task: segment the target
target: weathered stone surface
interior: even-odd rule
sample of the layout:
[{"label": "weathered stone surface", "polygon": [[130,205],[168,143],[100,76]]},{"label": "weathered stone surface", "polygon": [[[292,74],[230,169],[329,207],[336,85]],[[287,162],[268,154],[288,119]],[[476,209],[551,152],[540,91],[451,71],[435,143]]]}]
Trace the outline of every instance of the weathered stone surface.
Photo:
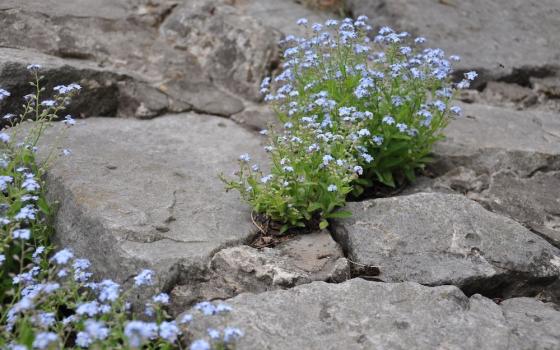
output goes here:
[{"label": "weathered stone surface", "polygon": [[538,94],[530,88],[511,83],[497,82],[492,82],[487,83],[482,93],[482,99],[487,103],[494,105],[517,109],[525,109],[536,104],[538,101]]},{"label": "weathered stone surface", "polygon": [[[245,334],[238,343],[238,349],[279,349],[350,349],[469,349],[553,349],[560,341],[560,336],[557,325],[560,314],[549,305],[534,301],[514,299],[502,307],[479,295],[468,298],[458,288],[451,286],[427,287],[414,283],[379,283],[355,279],[339,284],[316,282],[289,290],[269,292],[257,295],[243,294],[227,301],[234,309],[230,314],[218,317],[203,317],[198,311],[192,310],[195,320],[189,328],[196,338],[206,336],[207,328],[220,328],[227,325],[241,328]],[[536,317],[540,318],[542,327],[536,331]],[[533,305],[530,315],[524,316],[523,311]]]},{"label": "weathered stone surface", "polygon": [[278,125],[278,120],[273,110],[267,105],[261,105],[253,104],[246,107],[242,112],[232,115],[230,118],[239,124],[244,126],[251,130],[257,131],[261,131],[267,129],[275,124]]},{"label": "weathered stone surface", "polygon": [[[0,46],[24,49],[31,49],[65,59],[77,59],[90,62],[111,71],[136,77],[141,81],[146,81],[170,97],[170,111],[184,110],[191,107],[196,111],[227,116],[240,112],[243,108],[243,101],[237,95],[257,101],[261,98],[258,88],[260,82],[278,62],[277,44],[279,33],[230,5],[225,0],[180,2],[174,1],[139,1],[120,0],[108,3],[99,11],[100,4],[83,1],[76,3],[65,0],[44,2],[34,1],[0,1],[0,23],[4,29],[4,34],[0,39]],[[145,111],[148,103],[154,103],[150,95],[138,111],[139,117],[152,117],[154,113],[164,114],[167,110]],[[136,91],[126,93],[131,96]]]},{"label": "weathered stone surface", "polygon": [[404,0],[346,0],[347,8],[355,15],[367,14],[376,26],[390,25],[401,31],[405,30],[428,38],[430,46],[441,47],[449,54],[459,54],[463,60],[458,66],[458,70],[476,69],[481,75],[476,84],[481,84],[490,80],[504,79],[522,83],[527,82],[530,76],[544,76],[558,70],[560,57],[560,42],[556,39],[557,33],[552,29],[560,27],[560,4],[555,0],[536,1],[518,0],[435,1],[429,0],[408,1]]},{"label": "weathered stone surface", "polygon": [[507,323],[511,328],[515,334],[515,345],[524,349],[557,349],[560,345],[560,314],[560,306],[549,303],[543,303],[531,298],[516,298],[503,301],[500,305]]},{"label": "weathered stone surface", "polygon": [[247,246],[241,246],[223,249],[214,255],[210,263],[209,272],[202,283],[196,284],[192,283],[177,286],[172,292],[175,308],[181,311],[195,302],[201,300],[224,299],[229,298],[244,292],[260,293],[271,290],[284,289],[316,281],[341,282],[350,278],[350,269],[340,247],[332,238],[328,232],[317,232],[309,234],[298,236],[273,248],[258,249]]},{"label": "weathered stone surface", "polygon": [[[303,36],[308,29],[297,25],[297,20],[301,18],[307,18],[310,23],[324,23],[327,19],[336,17],[334,14],[323,11],[318,11],[318,9],[312,9],[303,5],[301,1],[291,0],[275,1],[277,0],[225,0],[229,3],[239,9],[243,12],[257,19],[264,24],[273,28],[286,35],[294,35]],[[321,7],[329,7],[326,1],[321,1],[325,4],[317,3]],[[330,4],[331,8],[337,4]],[[313,1],[306,0],[307,4]]]},{"label": "weathered stone surface", "polygon": [[207,71],[212,80],[233,91],[251,99],[260,99],[259,84],[270,69],[271,62],[278,60],[277,42],[280,38],[279,34],[269,27],[263,25],[253,17],[242,14],[224,0],[191,0],[176,8],[173,12],[165,21],[160,29],[164,40],[179,50],[187,50],[196,57],[203,69]]},{"label": "weathered stone surface", "polygon": [[100,275],[121,281],[125,280],[143,268],[151,268],[160,273],[161,285],[169,286],[195,277],[204,270],[213,254],[220,249],[242,243],[250,237],[254,228],[247,208],[234,193],[225,193],[223,184],[218,178],[219,173],[231,174],[238,166],[236,160],[239,154],[247,152],[257,155],[256,149],[260,148],[258,137],[225,119],[189,113],[163,117],[148,121],[94,118],[89,119],[70,129],[63,146],[72,150],[71,156],[61,158],[50,168],[47,178],[50,199],[59,203],[55,224],[57,232],[54,240],[61,246],[72,248],[76,254],[90,259]]},{"label": "weathered stone surface", "polygon": [[525,111],[521,112],[474,104],[464,104],[465,118],[453,121],[446,131],[448,138],[436,146],[435,153],[437,161],[430,169],[439,176],[434,179],[422,178],[404,193],[427,192],[435,191],[449,193],[455,191],[479,202],[488,209],[511,217],[547,239],[560,248],[560,215],[559,211],[560,205],[560,120],[557,114],[535,111]]},{"label": "weathered stone surface", "polygon": [[505,169],[513,169],[521,176],[527,176],[539,168],[560,169],[560,119],[557,114],[537,111],[515,111],[503,108],[474,104],[462,104],[464,117],[453,121],[445,131],[447,139],[435,146],[435,153],[441,161],[437,168],[446,171],[458,166],[465,166],[477,171],[492,172]]},{"label": "weathered stone surface", "polygon": [[43,66],[40,73],[44,78],[41,85],[47,90],[42,95],[45,99],[51,97],[53,87],[61,84],[78,83],[84,87],[80,93],[67,108],[66,113],[78,116],[123,116],[152,117],[165,111],[170,108],[167,96],[147,83],[128,75],[117,72],[113,72],[86,61],[63,59],[28,50],[1,48],[0,53],[0,84],[12,94],[0,103],[0,110],[16,114],[21,112],[24,95],[34,92],[28,82],[35,78],[25,69],[31,62]]},{"label": "weathered stone surface", "polygon": [[459,195],[435,193],[421,193],[412,195],[350,203],[346,207],[354,214],[352,218],[336,221],[333,230],[334,237],[344,248],[351,260],[362,264],[378,266],[381,273],[379,278],[388,282],[413,281],[427,285],[439,285],[450,284],[458,286],[468,294],[481,293],[491,296],[535,295],[545,286],[552,283],[560,274],[560,250],[512,220],[490,212],[475,202]]}]

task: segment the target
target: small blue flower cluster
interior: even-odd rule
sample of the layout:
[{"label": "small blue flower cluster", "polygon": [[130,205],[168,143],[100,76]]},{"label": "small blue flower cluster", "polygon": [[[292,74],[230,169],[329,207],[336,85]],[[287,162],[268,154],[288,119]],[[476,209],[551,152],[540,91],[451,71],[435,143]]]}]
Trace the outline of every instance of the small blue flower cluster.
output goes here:
[{"label": "small blue flower cluster", "polygon": [[[34,262],[27,270],[13,277],[13,285],[17,286],[19,298],[0,320],[0,333],[10,342],[3,344],[8,349],[27,349],[29,345],[34,349],[67,348],[69,339],[75,334],[73,342],[77,348],[115,347],[125,344],[133,348],[147,347],[158,348],[164,344],[179,348],[179,341],[193,320],[193,315],[185,314],[178,321],[169,319],[163,308],[171,301],[166,293],[158,293],[146,304],[146,308],[153,310],[156,321],[142,321],[132,319],[131,306],[126,300],[127,292],[123,292],[120,285],[111,280],[96,282],[91,281],[90,262],[86,259],[76,259],[70,249],[63,249],[51,256],[46,269],[40,266],[46,255],[45,247],[38,247],[33,254]],[[219,345],[233,347],[244,332],[236,328],[228,327],[221,332],[215,329],[208,329],[210,341],[200,339],[193,342],[189,349],[212,349]],[[215,315],[229,312],[233,309],[227,304],[221,303],[216,306],[209,302],[201,302],[194,307],[205,315]],[[155,276],[152,270],[142,270],[134,279],[134,288],[153,285]],[[29,331],[33,331],[34,336],[30,345],[25,343]]]},{"label": "small blue flower cluster", "polygon": [[330,218],[333,209],[344,204],[345,195],[351,191],[356,196],[376,181],[391,187],[406,180],[414,181],[414,171],[428,163],[432,145],[443,136],[441,132],[452,116],[461,115],[460,106],[450,106],[455,89],[468,88],[478,74],[469,71],[459,83],[451,83],[452,62],[460,60],[459,56],[446,57],[442,49],[423,48],[426,38],[412,38],[408,32],[397,32],[388,27],[383,27],[373,36],[367,17],[361,16],[356,19],[332,20],[310,26],[306,19],[299,20],[298,24],[309,29],[305,38],[289,35],[280,42],[285,46],[282,70],[275,78],[264,78],[260,88],[266,102],[272,103],[284,128],[283,134],[262,132],[271,137],[271,144],[264,149],[270,154],[273,165],[270,174],[263,174],[258,165],[248,166],[250,155],[243,155],[239,181],[228,183],[228,188],[238,189],[257,212],[291,226],[297,226],[316,217]]}]

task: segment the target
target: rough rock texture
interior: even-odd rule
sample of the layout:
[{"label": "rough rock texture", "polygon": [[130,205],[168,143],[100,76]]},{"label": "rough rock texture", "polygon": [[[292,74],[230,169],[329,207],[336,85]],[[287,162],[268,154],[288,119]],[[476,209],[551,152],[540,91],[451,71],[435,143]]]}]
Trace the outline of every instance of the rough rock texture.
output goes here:
[{"label": "rough rock texture", "polygon": [[339,284],[316,282],[285,291],[269,292],[257,295],[243,294],[226,302],[234,308],[230,315],[203,317],[198,311],[192,310],[195,320],[190,328],[196,337],[204,337],[209,327],[218,328],[228,325],[243,329],[245,336],[238,342],[238,348],[243,350],[262,349],[321,349],[368,349],[495,349],[499,350],[522,349],[555,349],[560,342],[560,330],[557,326],[560,319],[560,313],[550,305],[527,299],[511,299],[502,307],[478,294],[468,298],[458,288],[451,286],[427,287],[414,283],[379,283],[355,279]]},{"label": "rough rock texture", "polygon": [[198,284],[191,283],[177,286],[172,292],[172,296],[177,309],[182,311],[196,301],[229,298],[244,292],[259,293],[270,290],[291,288],[297,285],[318,281],[341,282],[350,278],[350,271],[348,263],[344,257],[341,249],[328,232],[317,232],[309,234],[298,236],[273,248],[256,249],[248,246],[241,246],[223,249],[214,255],[211,261],[208,275]]},{"label": "rough rock texture", "polygon": [[334,238],[340,242],[351,260],[362,264],[378,266],[380,270],[380,279],[387,282],[413,281],[427,285],[440,285],[451,284],[459,287],[468,294],[481,293],[491,296],[514,296],[535,295],[560,276],[560,250],[512,220],[490,212],[475,202],[462,196],[437,193],[422,193],[413,195],[349,203],[347,207],[353,214],[352,218],[336,221],[333,230]]},{"label": "rough rock texture", "polygon": [[401,0],[347,0],[347,9],[356,15],[367,14],[376,26],[390,25],[401,31],[405,30],[428,38],[430,46],[441,47],[449,54],[459,54],[463,60],[458,66],[458,70],[476,69],[482,76],[476,83],[480,85],[487,81],[501,79],[525,84],[531,76],[540,77],[549,75],[559,70],[560,52],[560,43],[557,39],[557,30],[560,26],[560,3],[555,0],[501,0],[447,1],[419,0],[415,1]]},{"label": "rough rock texture", "polygon": [[[266,25],[272,27],[285,35],[289,34],[303,36],[306,32],[305,28],[296,24],[297,20],[301,18],[307,18],[310,23],[322,23],[330,18],[334,18],[336,15],[323,11],[313,10],[303,5],[302,1],[292,0],[284,0],[280,1],[274,0],[226,0],[226,1],[246,14],[258,19]],[[307,4],[313,1],[306,0]],[[327,3],[329,0],[321,2]]]},{"label": "rough rock texture", "polygon": [[251,99],[260,99],[259,88],[260,82],[271,68],[271,64],[278,59],[277,45],[280,35],[271,28],[263,25],[257,19],[243,14],[225,1],[191,0],[177,7],[165,21],[160,29],[163,39],[175,49],[180,50],[185,50],[197,58],[203,70],[208,72],[210,79],[228,89]]},{"label": "rough rock texture", "polygon": [[278,121],[276,116],[273,110],[269,106],[265,105],[250,105],[245,108],[242,112],[232,115],[230,118],[239,124],[244,126],[251,130],[260,131],[266,129],[274,125],[278,125]]},{"label": "rough rock texture", "polygon": [[41,65],[42,85],[46,90],[43,96],[49,98],[54,86],[76,82],[82,86],[82,91],[67,108],[66,112],[75,116],[117,116],[149,118],[167,111],[180,111],[191,107],[187,105],[174,105],[165,94],[143,81],[126,74],[107,70],[87,61],[71,59],[63,59],[28,50],[0,48],[0,80],[2,87],[10,91],[11,95],[0,103],[0,110],[16,113],[20,111],[24,96],[35,91],[28,83],[35,78],[25,69],[31,62]]},{"label": "rough rock texture", "polygon": [[433,191],[446,192],[456,191],[478,201],[490,210],[509,216],[541,235],[560,248],[560,159],[560,119],[557,114],[535,111],[514,111],[506,109],[475,104],[464,104],[464,118],[453,121],[446,131],[447,139],[436,146],[435,153],[437,161],[431,168],[439,177],[432,179],[422,178],[404,193]]},{"label": "rough rock texture", "polygon": [[212,255],[220,249],[242,243],[251,237],[254,228],[247,208],[234,193],[225,193],[223,184],[218,178],[219,173],[231,174],[238,167],[236,159],[240,153],[249,152],[258,155],[259,138],[226,119],[188,113],[158,118],[150,121],[140,121],[128,119],[98,118],[87,119],[69,130],[64,146],[72,150],[71,156],[60,158],[49,170],[47,180],[50,199],[59,203],[55,224],[57,232],[54,240],[61,246],[73,248],[77,256],[89,258],[100,275],[121,281],[125,280],[143,268],[151,268],[161,273],[161,285],[168,287],[192,277],[204,270]]},{"label": "rough rock texture", "polygon": [[[0,42],[0,46],[25,50],[30,59],[26,64],[33,63],[33,50],[70,61],[75,60],[85,61],[115,73],[129,75],[138,80],[148,82],[167,96],[176,107],[170,110],[192,110],[227,116],[243,111],[243,100],[236,95],[252,100],[259,100],[258,86],[263,77],[278,64],[276,41],[280,38],[278,32],[232,6],[224,0],[206,1],[198,0],[181,3],[177,1],[135,1],[125,0],[96,2],[80,1],[21,1],[2,0],[0,4],[0,23],[4,29]],[[128,94],[133,94],[137,89],[131,88]],[[155,111],[161,115],[167,111]]]},{"label": "rough rock texture", "polygon": [[516,334],[516,345],[524,349],[557,349],[560,345],[560,331],[558,325],[560,321],[560,306],[549,303],[543,303],[531,298],[516,298],[503,301],[501,307],[508,324]]}]

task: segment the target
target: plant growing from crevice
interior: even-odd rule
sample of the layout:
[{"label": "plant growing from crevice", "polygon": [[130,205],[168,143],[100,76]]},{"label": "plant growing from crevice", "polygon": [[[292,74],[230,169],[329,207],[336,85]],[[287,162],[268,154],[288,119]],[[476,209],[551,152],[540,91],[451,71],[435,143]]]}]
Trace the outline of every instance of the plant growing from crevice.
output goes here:
[{"label": "plant growing from crevice", "polygon": [[365,16],[361,16],[356,20],[329,20],[322,24],[309,25],[304,18],[297,23],[308,28],[308,36],[304,38],[289,36],[282,41],[284,48],[284,61],[281,72],[272,79],[265,79],[261,87],[266,101],[271,103],[284,127],[284,134],[270,133],[271,145],[267,146],[272,165],[270,174],[264,174],[255,166],[249,167],[248,156],[240,157],[241,165],[237,180],[225,180],[229,189],[237,189],[255,211],[283,224],[283,228],[306,226],[317,220],[322,228],[328,225],[327,219],[348,214],[335,209],[343,206],[349,192],[358,197],[366,188],[379,184],[394,187],[407,181],[414,181],[416,171],[431,161],[430,153],[434,143],[443,138],[443,131],[452,116],[461,115],[460,107],[451,105],[456,88],[466,88],[476,76],[475,72],[465,73],[465,79],[456,84],[451,82],[452,62],[460,59],[456,56],[446,57],[441,49],[424,48],[425,38],[413,38],[406,32],[399,33],[387,27],[382,27],[376,36],[370,36],[371,29]]}]

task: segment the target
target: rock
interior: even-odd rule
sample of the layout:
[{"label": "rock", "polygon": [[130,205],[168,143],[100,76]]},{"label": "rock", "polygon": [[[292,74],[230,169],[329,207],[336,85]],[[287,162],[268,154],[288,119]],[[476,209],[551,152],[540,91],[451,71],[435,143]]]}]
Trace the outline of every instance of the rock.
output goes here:
[{"label": "rock", "polygon": [[350,272],[349,267],[340,247],[332,238],[328,232],[316,232],[311,234],[301,235],[280,244],[273,248],[256,249],[248,246],[241,246],[223,249],[214,255],[210,263],[209,273],[203,283],[180,285],[174,288],[172,294],[176,309],[181,311],[197,301],[230,298],[243,292],[259,293],[271,290],[284,289],[316,281],[341,282],[350,278]]},{"label": "rock", "polygon": [[[237,95],[256,101],[261,99],[258,89],[260,82],[278,63],[277,44],[279,33],[227,4],[225,0],[207,1],[191,1],[178,5],[177,1],[137,1],[120,0],[112,2],[99,11],[99,5],[81,0],[77,3],[65,0],[45,2],[34,0],[25,3],[10,1],[0,4],[0,23],[4,29],[4,34],[0,40],[0,46],[37,51],[64,59],[78,59],[119,74],[126,74],[157,88],[170,97],[170,107],[164,110],[150,109],[152,97],[138,104],[138,116],[143,118],[191,107],[196,111],[227,116],[243,111],[243,101]],[[133,95],[138,91],[125,91],[128,96]]]},{"label": "rock", "polygon": [[515,0],[500,0],[488,2],[484,0],[468,1],[443,1],[421,0],[417,1],[397,0],[346,0],[347,8],[355,17],[362,14],[369,16],[372,23],[378,26],[389,25],[400,31],[406,31],[428,38],[428,45],[442,48],[449,54],[459,54],[463,59],[457,67],[458,73],[475,68],[481,75],[476,84],[481,87],[487,81],[500,79],[525,84],[531,76],[540,77],[550,75],[559,70],[560,43],[556,38],[556,32],[549,29],[560,27],[560,5],[556,0],[537,1]]},{"label": "rock", "polygon": [[560,306],[549,303],[543,303],[531,298],[516,298],[503,301],[500,305],[507,323],[513,331],[515,335],[515,345],[523,349],[557,349],[560,343],[560,329],[557,324],[560,324]]},{"label": "rock", "polygon": [[[47,177],[48,199],[59,202],[55,223],[56,233],[54,240],[57,245],[73,249],[76,255],[90,259],[99,277],[125,281],[144,268],[151,268],[160,274],[160,286],[170,289],[176,283],[185,283],[202,275],[214,253],[226,247],[242,244],[253,235],[254,226],[251,222],[249,208],[233,193],[225,194],[224,185],[218,178],[219,173],[231,174],[238,167],[236,159],[242,153],[249,152],[257,156],[255,161],[263,161],[258,157],[260,146],[258,137],[225,119],[188,113],[162,117],[150,121],[92,118],[82,122],[70,129],[63,144],[73,152],[70,156],[59,158],[49,169]],[[46,153],[52,143],[54,134],[49,134],[40,148]]]},{"label": "rock", "polygon": [[560,170],[560,120],[557,114],[538,111],[513,111],[508,109],[477,104],[462,104],[464,117],[451,122],[445,131],[446,140],[435,145],[434,152],[439,162],[433,167],[440,175],[459,166],[472,169],[479,173],[491,173],[501,170],[514,170],[518,176],[527,176],[539,169]]},{"label": "rock", "polygon": [[277,42],[280,38],[279,34],[252,17],[244,15],[231,6],[224,0],[191,0],[176,8],[163,24],[160,30],[164,39],[175,48],[181,50],[187,50],[196,57],[204,70],[208,72],[212,80],[229,89],[248,98],[256,100],[260,99],[259,87],[263,78],[269,74],[271,62],[278,61],[278,55]]},{"label": "rock", "polygon": [[[560,342],[560,336],[557,325],[560,313],[548,305],[535,301],[515,300],[503,307],[477,294],[469,298],[454,286],[428,287],[413,283],[380,283],[354,279],[340,284],[331,284],[316,282],[289,290],[268,292],[260,294],[242,294],[226,302],[233,307],[231,313],[221,316],[202,316],[199,311],[191,310],[195,318],[189,329],[195,339],[207,336],[207,328],[222,329],[226,326],[241,328],[245,334],[238,342],[237,348],[246,350],[261,349],[279,350],[284,349],[349,349],[466,349],[551,349]],[[524,303],[535,305],[527,317],[522,314]],[[538,325],[534,316],[541,317],[542,327],[532,336],[531,331]],[[535,347],[526,347],[528,343]]]},{"label": "rock", "polygon": [[34,78],[25,68],[31,63],[42,65],[40,74],[44,77],[42,84],[46,91],[43,95],[44,100],[52,97],[53,87],[64,84],[79,83],[83,88],[81,92],[66,109],[66,113],[81,117],[92,116],[124,116],[151,117],[163,112],[169,108],[168,98],[165,94],[152,87],[147,83],[124,74],[115,73],[99,67],[90,63],[76,60],[66,60],[32,51],[6,48],[1,48],[0,55],[0,85],[11,93],[10,97],[4,100],[0,105],[0,113],[17,113],[22,112],[23,96],[33,92],[33,88],[28,83]]},{"label": "rock", "polygon": [[560,98],[560,73],[559,75],[542,78],[531,78],[531,83],[536,91],[544,94],[551,98]]},{"label": "rock", "polygon": [[495,82],[488,82],[482,93],[482,99],[488,104],[513,108],[522,109],[535,105],[538,101],[538,94],[530,88],[521,86],[513,83]]},{"label": "rock", "polygon": [[[286,35],[293,35],[302,36],[306,34],[307,28],[297,25],[297,20],[301,18],[307,18],[310,23],[324,23],[327,19],[336,17],[335,15],[324,11],[313,10],[303,5],[301,1],[291,0],[278,1],[272,0],[226,0],[233,6],[237,8],[242,12],[258,20],[267,26],[271,27]],[[335,4],[333,0],[320,0],[318,4],[320,8],[334,7],[340,4]],[[312,2],[307,0],[306,3]]]},{"label": "rock", "polygon": [[560,251],[513,220],[490,212],[475,202],[459,195],[435,193],[421,193],[412,195],[349,203],[346,208],[354,214],[352,218],[335,221],[333,228],[334,237],[341,244],[351,260],[365,265],[378,266],[381,273],[379,278],[387,282],[412,281],[431,286],[450,284],[460,287],[468,296],[475,293],[502,297],[535,295],[545,286],[552,283],[560,274]]},{"label": "rock", "polygon": [[556,189],[560,188],[560,123],[557,114],[538,111],[525,111],[521,112],[475,104],[463,105],[465,117],[451,122],[446,131],[447,139],[436,145],[434,151],[437,161],[429,169],[439,177],[432,179],[422,178],[404,193],[430,192],[434,191],[448,193],[455,191],[466,195],[484,205],[487,209],[506,215],[523,224],[560,248],[560,222],[559,203],[560,193]]},{"label": "rock", "polygon": [[242,112],[232,115],[231,119],[238,123],[246,127],[251,130],[258,131],[262,130],[267,129],[275,124],[278,125],[278,120],[275,113],[269,106],[265,105],[261,105],[253,104],[254,105],[247,106]]}]

